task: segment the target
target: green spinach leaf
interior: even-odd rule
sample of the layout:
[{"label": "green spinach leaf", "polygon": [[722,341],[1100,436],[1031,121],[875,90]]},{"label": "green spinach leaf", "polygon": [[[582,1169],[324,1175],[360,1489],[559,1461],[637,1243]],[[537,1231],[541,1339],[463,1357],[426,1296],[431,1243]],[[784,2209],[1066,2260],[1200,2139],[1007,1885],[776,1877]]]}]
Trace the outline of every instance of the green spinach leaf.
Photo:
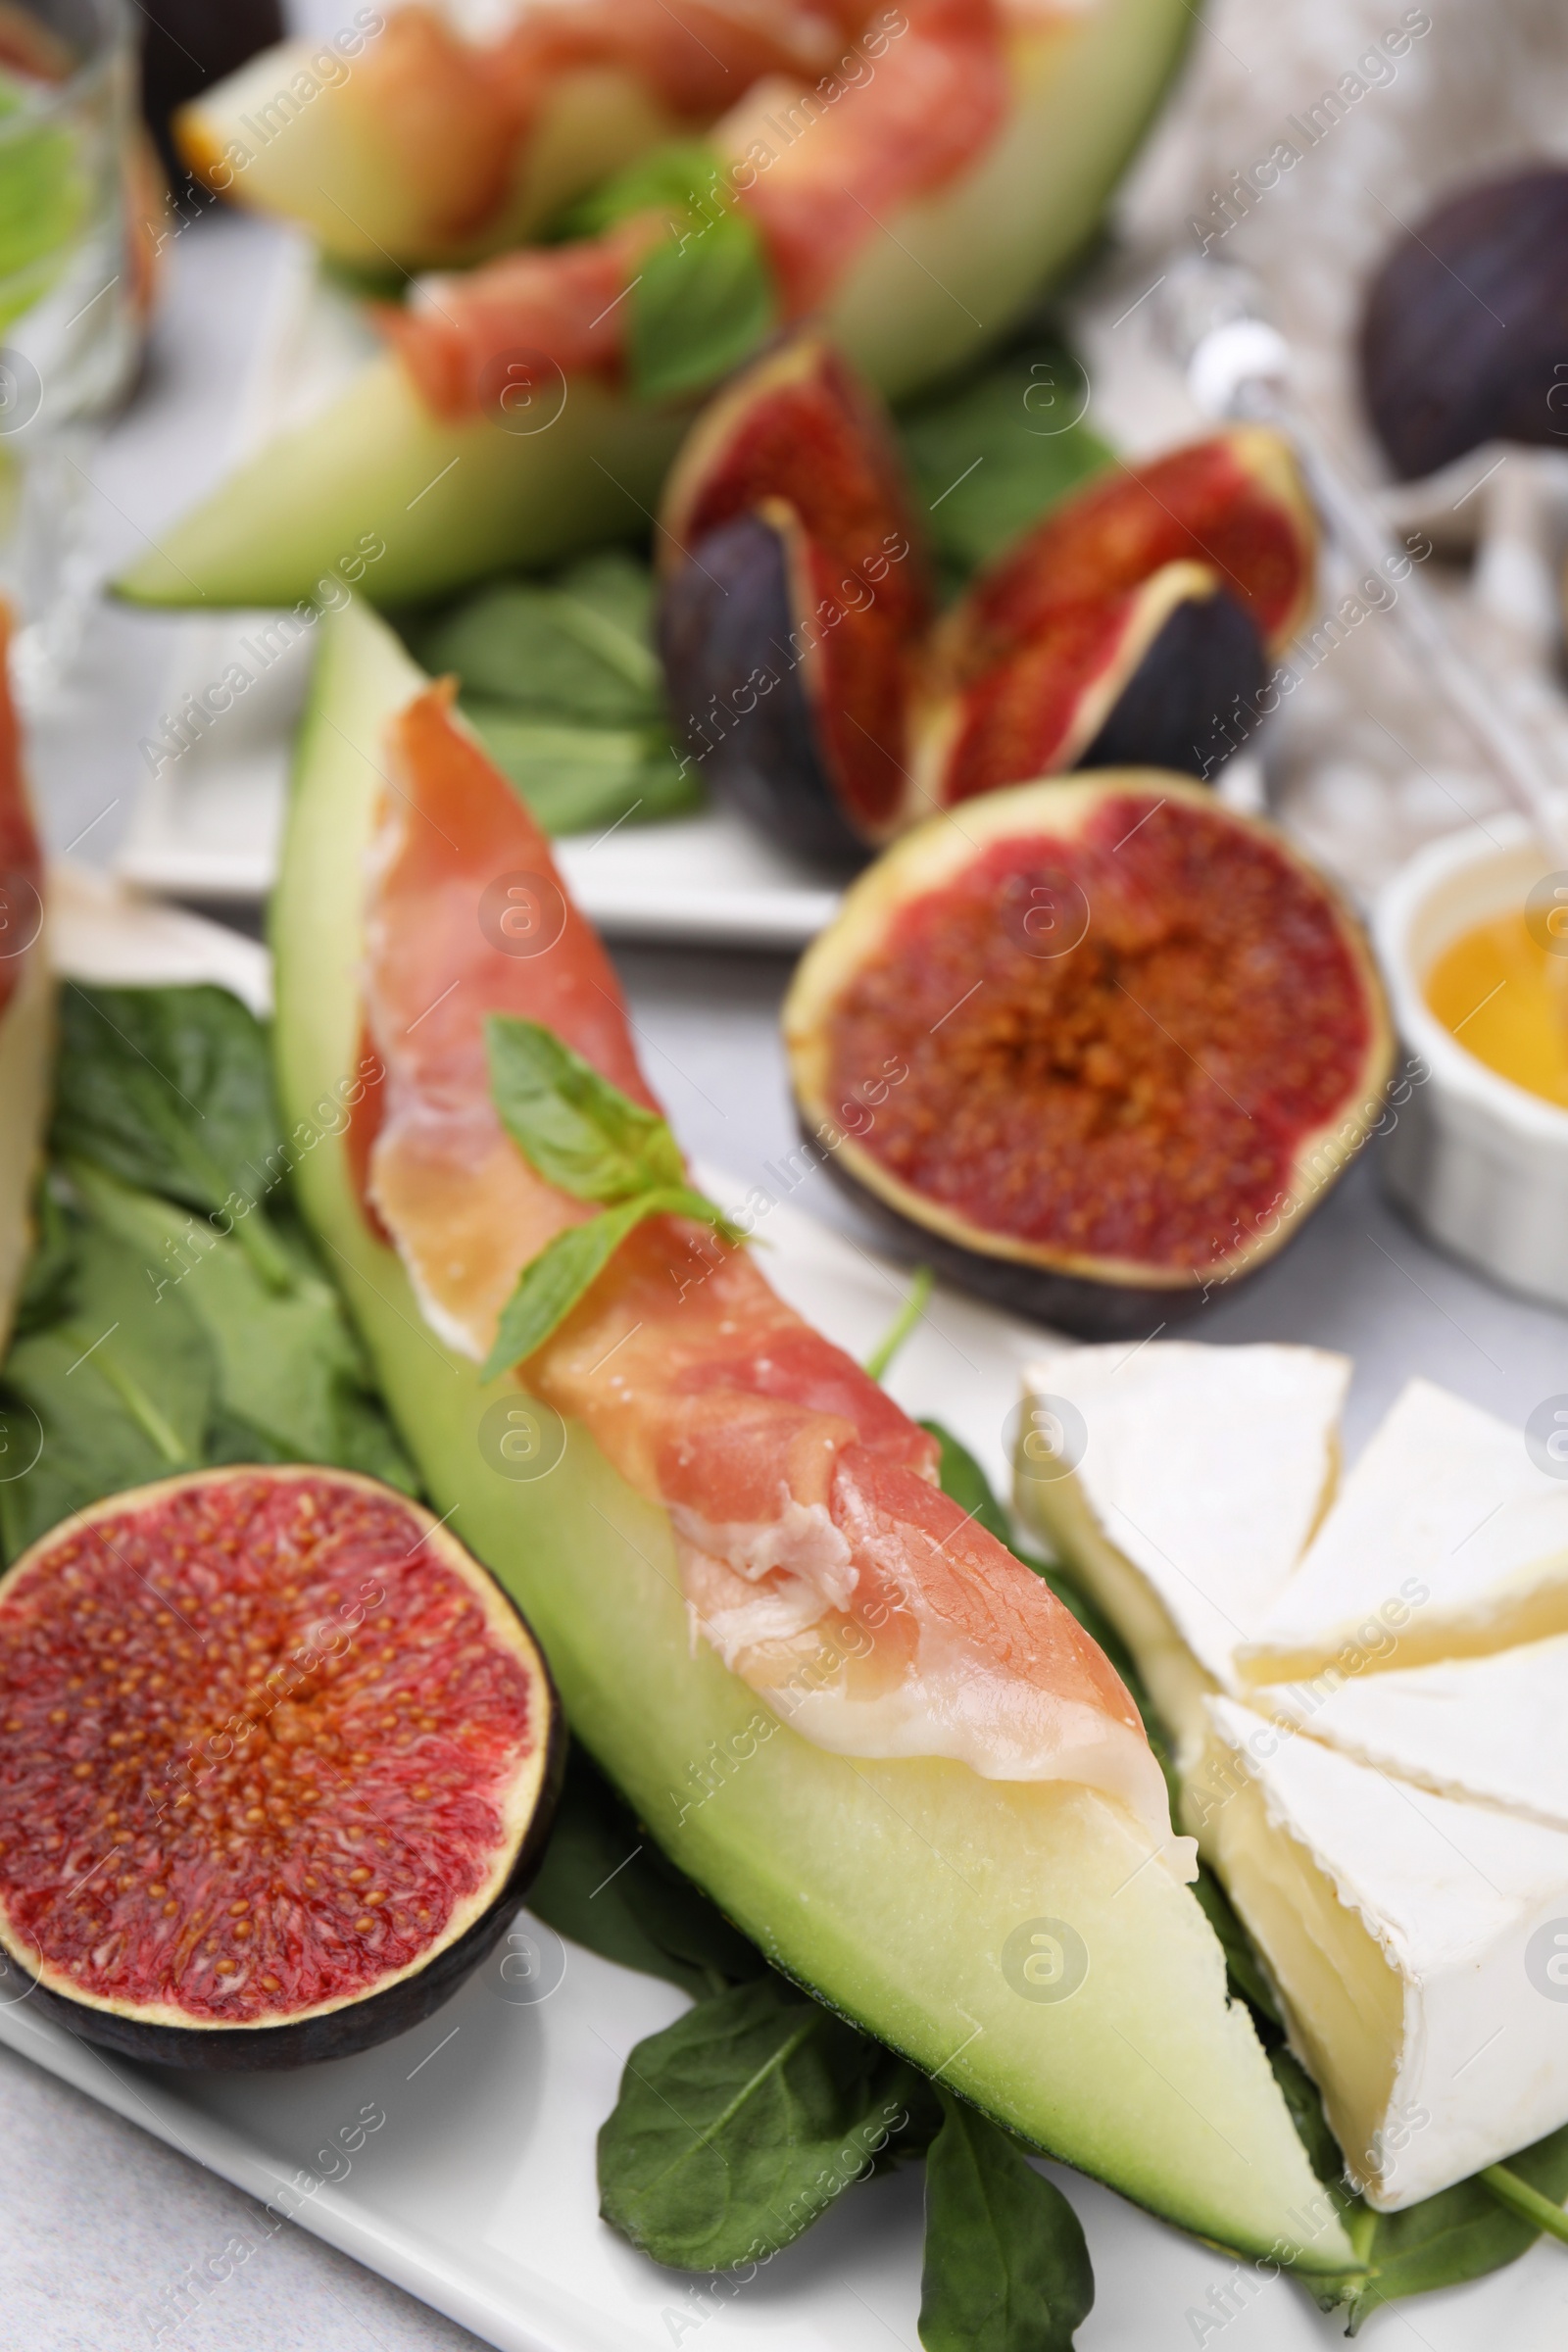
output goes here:
[{"label": "green spinach leaf", "polygon": [[[1540,2230],[1502,2206],[1479,2177],[1461,2182],[1397,2214],[1371,2216],[1363,2249],[1371,2276],[1352,2290],[1348,2303],[1349,2333],[1355,2334],[1373,2311],[1403,2296],[1429,2291],[1484,2276],[1514,2261],[1536,2241]],[[1568,2196],[1568,2130],[1567,2126],[1508,2159],[1508,2170],[1557,2205]]]},{"label": "green spinach leaf", "polygon": [[724,2270],[770,2255],[808,2228],[854,2180],[865,2177],[906,2126],[913,2071],[771,1974],[701,2002],[673,2025],[638,2044],[628,2061],[617,2105],[598,2136],[602,2217],[661,2263],[691,2269]]},{"label": "green spinach leaf", "polygon": [[[228,1445],[263,1442],[269,1458],[321,1462],[359,1469],[414,1492],[416,1483],[376,1398],[336,1295],[303,1255],[293,1266],[289,1290],[280,1292],[263,1281],[238,1243],[153,1194],[132,1188],[83,1162],[70,1165],[74,1188],[93,1218],[137,1253],[157,1303],[174,1300],[193,1311],[209,1342],[219,1374],[217,1409],[231,1424]],[[228,1458],[256,1458],[243,1450]]]},{"label": "green spinach leaf", "polygon": [[528,1896],[529,1908],[563,1935],[609,1959],[676,1984],[696,1999],[766,1974],[764,1958],[695,1886],[665,1861],[579,1745],[569,1755],[564,1792],[544,1863]]},{"label": "green spinach leaf", "polygon": [[97,1164],[133,1185],[161,1193],[210,1214],[222,1211],[233,1198],[256,1204],[233,1227],[264,1279],[285,1288],[290,1270],[260,1200],[281,1183],[287,1166],[272,1096],[266,1033],[240,1000],[219,987],[89,988],[68,980],[61,994],[61,1035],[52,1152]]},{"label": "green spinach leaf", "polygon": [[954,590],[1071,491],[1112,461],[1113,451],[1081,420],[1089,387],[1080,365],[1055,334],[1036,332],[979,374],[925,396],[899,416],[898,428],[910,479],[941,572]]},{"label": "green spinach leaf", "polygon": [[64,1517],[102,1496],[200,1463],[213,1407],[217,1366],[201,1325],[181,1300],[157,1300],[145,1275],[142,1253],[106,1231],[85,1225],[74,1233],[73,1269],[66,1310],[57,1321],[15,1342],[2,1369],[7,1446],[24,1460],[39,1446],[30,1467],[0,1482],[0,1534],[9,1559]]},{"label": "green spinach leaf", "polygon": [[516,790],[543,830],[553,836],[608,830],[621,823],[648,824],[690,812],[704,804],[695,764],[674,753],[664,722],[633,728],[611,729],[540,719],[508,704],[463,697],[462,708],[491,760]]},{"label": "green spinach leaf", "polygon": [[945,2092],[940,2092],[944,2121],[926,2159],[926,2213],[919,2335],[926,2352],[1068,2352],[1094,2301],[1093,2274],[1082,2229],[1067,2199],[998,2128]]}]

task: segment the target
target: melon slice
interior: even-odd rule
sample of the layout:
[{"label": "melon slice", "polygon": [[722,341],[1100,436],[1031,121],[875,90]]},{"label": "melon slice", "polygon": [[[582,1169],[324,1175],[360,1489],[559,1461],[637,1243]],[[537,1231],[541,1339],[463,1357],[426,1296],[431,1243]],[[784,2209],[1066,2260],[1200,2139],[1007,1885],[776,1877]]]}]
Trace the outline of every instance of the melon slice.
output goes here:
[{"label": "melon slice", "polygon": [[[274,441],[239,469],[116,584],[121,596],[144,604],[267,606],[311,597],[323,572],[371,526],[387,541],[389,557],[366,574],[366,591],[381,605],[430,596],[506,564],[536,565],[613,532],[633,536],[644,517],[615,499],[613,476],[649,511],[690,412],[634,410],[573,375],[562,419],[538,436],[517,438],[496,421],[443,428],[417,404],[407,378],[377,362],[323,414]],[[883,392],[902,394],[937,380],[998,341],[1087,240],[1178,61],[1194,21],[1186,0],[1093,0],[1087,7],[1020,24],[1008,38],[1014,104],[1001,137],[950,185],[885,213],[835,291],[825,317],[833,339]],[[353,81],[316,101],[318,108],[349,100]]]},{"label": "melon slice", "polygon": [[1308,1681],[1334,1665],[1352,1675],[1492,1652],[1568,1630],[1568,1484],[1536,1466],[1521,1432],[1425,1381],[1411,1380],[1345,1481],[1333,1508],[1276,1603],[1237,1652],[1239,1671],[1247,1684]]},{"label": "melon slice", "polygon": [[[1332,1494],[1338,1471],[1338,1427],[1351,1368],[1348,1358],[1316,1348],[1267,1345],[1228,1347],[1157,1342],[1064,1348],[1040,1355],[1025,1374],[1022,1441],[1015,1461],[1015,1499],[1020,1513],[1084,1584],[1127,1641],[1160,1715],[1176,1737],[1182,1769],[1197,1761],[1207,1736],[1203,1693],[1238,1689],[1233,1653],[1265,1614],[1295,1567]],[[1054,1446],[1063,1400],[1079,1420]]]},{"label": "melon slice", "polygon": [[1568,2113],[1568,2008],[1547,1969],[1567,1948],[1568,1834],[1412,1788],[1222,1698],[1208,1700],[1211,1747],[1187,1795],[1201,1817],[1235,1906],[1262,1951],[1287,2007],[1294,2044],[1323,2092],[1328,2117],[1353,2173],[1378,2210],[1395,2212],[1469,2177],[1561,2126]]},{"label": "melon slice", "polygon": [[[1093,1790],[1066,1783],[1001,1783],[943,1758],[860,1759],[832,1754],[776,1719],[706,1643],[693,1654],[668,1513],[618,1476],[580,1424],[566,1422],[564,1456],[543,1476],[513,1478],[485,1439],[497,1416],[530,1408],[514,1383],[482,1384],[474,1364],[430,1334],[399,1259],[365,1220],[344,1145],[331,1137],[301,1167],[305,1210],[339,1265],[388,1398],[440,1509],[461,1505],[469,1541],[532,1613],[571,1720],[664,1847],[788,1972],[1021,2133],[1208,2238],[1259,2251],[1285,2246],[1305,2269],[1334,2275],[1355,2267],[1338,2221],[1307,2219],[1320,2193],[1248,2017],[1225,1999],[1223,1955],[1191,1892],[1147,1859],[1130,1815]],[[384,729],[411,694],[408,660],[369,616],[355,608],[330,622],[303,745],[275,911],[280,1082],[285,1108],[316,1100],[359,1054],[363,879],[381,796]],[[1066,1998],[1034,1998],[1019,1963],[1047,1920],[1069,1921],[1089,1959]]]}]

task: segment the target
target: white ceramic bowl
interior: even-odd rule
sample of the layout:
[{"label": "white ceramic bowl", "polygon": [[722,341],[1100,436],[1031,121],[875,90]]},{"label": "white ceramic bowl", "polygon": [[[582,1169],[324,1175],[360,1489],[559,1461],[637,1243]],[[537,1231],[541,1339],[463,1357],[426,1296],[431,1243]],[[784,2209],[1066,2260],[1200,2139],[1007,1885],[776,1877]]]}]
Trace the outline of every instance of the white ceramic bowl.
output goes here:
[{"label": "white ceramic bowl", "polygon": [[1414,1064],[1406,1064],[1407,1098],[1396,1082],[1382,1165],[1390,1193],[1434,1239],[1513,1290],[1568,1306],[1568,1113],[1484,1065],[1441,1023],[1425,1002],[1424,984],[1436,958],[1459,934],[1483,919],[1520,906],[1533,884],[1552,868],[1521,819],[1496,817],[1427,846],[1386,885],[1375,910],[1374,935],[1400,1038]]}]

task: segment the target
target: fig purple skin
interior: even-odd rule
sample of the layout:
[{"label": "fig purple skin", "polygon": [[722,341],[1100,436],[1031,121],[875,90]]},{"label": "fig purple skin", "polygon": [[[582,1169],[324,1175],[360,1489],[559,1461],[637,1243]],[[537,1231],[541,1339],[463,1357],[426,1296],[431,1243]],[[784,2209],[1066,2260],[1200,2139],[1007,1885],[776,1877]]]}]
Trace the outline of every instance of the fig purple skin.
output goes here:
[{"label": "fig purple skin", "polygon": [[[818,746],[815,719],[804,665],[791,666],[784,653],[795,625],[784,544],[779,533],[759,514],[740,515],[708,534],[666,584],[661,600],[660,642],[673,710],[685,747],[715,793],[785,849],[810,861],[842,869],[863,864],[870,852],[844,813]],[[751,682],[760,668],[776,680],[766,694],[758,694]]]},{"label": "fig purple skin", "polygon": [[1124,766],[1165,767],[1206,780],[1234,754],[1249,728],[1234,715],[1237,705],[1252,710],[1267,677],[1266,661],[1261,639],[1251,618],[1227,591],[1206,597],[1186,599],[1175,607],[1124,685],[1098,734],[1074,763],[1079,769]]},{"label": "fig purple skin", "polygon": [[[685,747],[715,793],[785,850],[809,861],[842,870],[863,865],[869,850],[847,817],[819,743],[814,706],[804,665],[790,668],[778,658],[795,625],[784,541],[767,518],[752,513],[710,532],[665,585],[661,604],[661,650]],[[1122,685],[1102,724],[1074,766],[1160,766],[1206,779],[1234,753],[1249,730],[1235,713],[1254,706],[1267,676],[1263,644],[1250,617],[1229,592],[1186,598],[1174,608]],[[752,687],[760,670],[776,681],[764,695]]]},{"label": "fig purple skin", "polygon": [[1360,367],[1364,403],[1391,465],[1401,478],[1421,478],[1493,438],[1537,445],[1568,443],[1568,171],[1543,166],[1466,189],[1442,203],[1396,245],[1370,285],[1360,331]]}]

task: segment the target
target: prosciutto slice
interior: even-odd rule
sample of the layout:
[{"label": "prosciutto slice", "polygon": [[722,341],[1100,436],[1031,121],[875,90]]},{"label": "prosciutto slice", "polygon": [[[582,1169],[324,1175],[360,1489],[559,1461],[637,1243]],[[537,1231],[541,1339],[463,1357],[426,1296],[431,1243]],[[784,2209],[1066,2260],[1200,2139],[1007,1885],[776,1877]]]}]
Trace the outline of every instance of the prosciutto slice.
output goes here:
[{"label": "prosciutto slice", "polygon": [[[939,1490],[934,1442],[853,1361],[773,1294],[753,1252],[668,1216],[641,1226],[518,1376],[530,1392],[584,1426],[624,1479],[669,1513],[692,1630],[804,1737],[846,1756],[950,1758],[992,1780],[1082,1782],[1121,1804],[1179,1877],[1195,1871],[1192,1840],[1172,1838],[1165,1784],[1131,1698],[1102,1653],[1044,1583]],[[385,791],[367,880],[364,1019],[384,1076],[359,1105],[352,1140],[367,1210],[397,1247],[430,1325],[452,1346],[482,1361],[519,1271],[554,1235],[592,1212],[536,1175],[502,1127],[489,1097],[483,1031],[489,1013],[544,1022],[627,1095],[653,1109],[617,984],[601,943],[568,900],[532,817],[451,711],[449,687],[429,688],[392,725]],[[508,932],[503,911],[516,906],[528,918]]]}]

